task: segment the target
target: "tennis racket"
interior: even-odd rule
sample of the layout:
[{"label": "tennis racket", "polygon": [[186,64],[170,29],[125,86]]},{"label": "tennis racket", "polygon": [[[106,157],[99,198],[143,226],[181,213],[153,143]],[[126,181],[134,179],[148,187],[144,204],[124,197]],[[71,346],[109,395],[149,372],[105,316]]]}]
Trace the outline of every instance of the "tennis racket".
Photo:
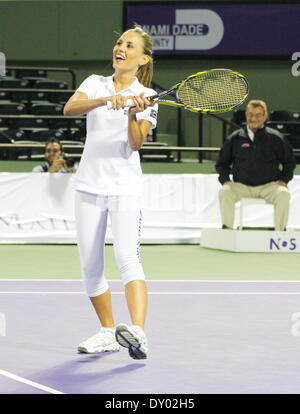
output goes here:
[{"label": "tennis racket", "polygon": [[[227,112],[232,110],[243,103],[249,94],[249,87],[245,76],[229,69],[212,69],[191,75],[171,88],[148,98],[150,101],[154,101],[158,103],[175,107],[182,107],[193,112],[212,113],[223,112]],[[132,99],[127,99],[127,107],[135,106]],[[168,100],[160,99],[169,95],[173,96],[176,100]],[[108,109],[111,109],[112,103],[108,100],[107,105]]]}]

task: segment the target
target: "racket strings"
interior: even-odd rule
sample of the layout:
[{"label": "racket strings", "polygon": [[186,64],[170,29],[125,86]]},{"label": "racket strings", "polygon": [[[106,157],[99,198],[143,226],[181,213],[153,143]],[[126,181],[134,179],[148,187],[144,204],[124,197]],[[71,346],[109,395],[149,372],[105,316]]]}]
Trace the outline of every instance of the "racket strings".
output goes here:
[{"label": "racket strings", "polygon": [[248,89],[247,84],[242,77],[230,72],[220,71],[214,71],[214,72],[203,74],[189,78],[181,85],[178,91],[178,97],[187,109],[200,109],[206,111],[222,111],[237,105],[247,96]]}]

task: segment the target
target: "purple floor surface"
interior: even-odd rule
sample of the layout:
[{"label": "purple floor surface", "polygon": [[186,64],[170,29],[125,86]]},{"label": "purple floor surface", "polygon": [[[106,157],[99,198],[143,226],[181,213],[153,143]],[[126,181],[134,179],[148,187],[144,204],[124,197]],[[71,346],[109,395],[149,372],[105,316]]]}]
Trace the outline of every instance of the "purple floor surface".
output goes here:
[{"label": "purple floor surface", "polygon": [[[149,344],[149,359],[140,361],[132,360],[125,349],[121,348],[120,352],[90,355],[77,353],[76,347],[79,342],[97,332],[98,324],[89,300],[83,292],[82,283],[73,281],[58,282],[0,281],[0,312],[6,323],[5,336],[0,336],[0,393],[46,393],[39,389],[1,375],[2,370],[64,393],[77,394],[97,393],[102,394],[129,394],[258,393],[299,393],[300,343],[295,316],[300,310],[300,283],[189,282],[148,282],[149,302],[146,328]],[[111,282],[113,308],[116,323],[130,321],[121,282]]]}]

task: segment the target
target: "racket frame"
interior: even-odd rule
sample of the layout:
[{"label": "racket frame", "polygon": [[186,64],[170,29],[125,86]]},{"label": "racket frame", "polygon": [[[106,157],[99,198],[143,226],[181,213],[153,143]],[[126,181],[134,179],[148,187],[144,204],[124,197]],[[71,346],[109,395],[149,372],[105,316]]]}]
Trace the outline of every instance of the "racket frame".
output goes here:
[{"label": "racket frame", "polygon": [[[179,83],[178,83],[171,88],[167,90],[153,96],[149,97],[149,100],[155,100],[158,104],[162,104],[170,106],[178,107],[182,107],[192,112],[211,113],[217,113],[228,112],[241,105],[245,101],[249,94],[249,85],[244,75],[230,69],[221,68],[212,69],[198,72],[189,76]],[[187,106],[183,104],[178,95],[179,92],[186,82],[195,77],[215,71],[225,71],[240,77],[244,82],[246,87],[246,91],[244,96],[242,100],[237,104],[227,108],[220,110],[207,110],[200,108],[192,108]],[[175,92],[176,96],[176,101],[166,100],[161,100],[160,98],[170,94],[170,93]]]}]

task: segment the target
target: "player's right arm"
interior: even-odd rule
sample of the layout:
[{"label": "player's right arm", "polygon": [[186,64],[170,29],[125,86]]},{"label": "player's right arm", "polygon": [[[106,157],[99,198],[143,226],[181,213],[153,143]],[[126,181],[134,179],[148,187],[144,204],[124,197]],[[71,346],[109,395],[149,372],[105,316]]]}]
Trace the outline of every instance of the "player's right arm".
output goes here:
[{"label": "player's right arm", "polygon": [[88,96],[83,92],[78,91],[73,94],[69,99],[65,105],[64,110],[64,116],[81,116],[94,109],[101,106],[106,106],[108,101],[112,101],[112,108],[115,109],[126,108],[126,100],[129,98],[118,95],[105,97],[101,97],[96,99],[88,99]]},{"label": "player's right arm", "polygon": [[78,91],[73,94],[66,103],[64,107],[64,116],[79,116],[85,114],[91,110],[106,104],[106,98],[88,99],[88,97],[85,93]]}]

